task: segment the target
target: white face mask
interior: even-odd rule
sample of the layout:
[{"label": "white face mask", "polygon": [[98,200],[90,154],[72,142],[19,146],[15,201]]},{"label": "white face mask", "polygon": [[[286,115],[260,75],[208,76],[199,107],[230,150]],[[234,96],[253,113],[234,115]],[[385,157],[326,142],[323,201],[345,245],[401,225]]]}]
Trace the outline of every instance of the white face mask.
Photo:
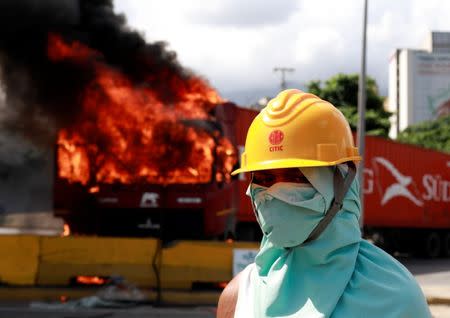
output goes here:
[{"label": "white face mask", "polygon": [[265,236],[277,247],[293,247],[303,243],[324,215],[326,211],[326,200],[311,184],[287,183],[281,182],[275,184],[268,188],[254,184],[250,184],[247,194],[251,197],[256,211],[258,221]]}]

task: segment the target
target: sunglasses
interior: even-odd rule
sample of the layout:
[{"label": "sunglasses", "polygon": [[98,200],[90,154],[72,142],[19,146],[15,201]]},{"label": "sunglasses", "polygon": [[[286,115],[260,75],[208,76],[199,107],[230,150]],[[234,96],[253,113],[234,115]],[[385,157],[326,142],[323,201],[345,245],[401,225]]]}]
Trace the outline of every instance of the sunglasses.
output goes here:
[{"label": "sunglasses", "polygon": [[257,171],[253,172],[252,177],[252,183],[257,184],[261,186],[268,187],[280,182],[301,183],[308,184],[310,183],[305,176],[301,173],[300,169],[296,168],[285,168],[283,169],[276,169]]}]

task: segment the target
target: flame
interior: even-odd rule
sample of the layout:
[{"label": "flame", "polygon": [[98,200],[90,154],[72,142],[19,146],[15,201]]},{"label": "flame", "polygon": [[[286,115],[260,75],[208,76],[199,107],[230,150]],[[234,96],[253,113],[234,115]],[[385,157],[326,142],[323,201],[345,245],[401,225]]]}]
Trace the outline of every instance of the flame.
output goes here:
[{"label": "flame", "polygon": [[219,182],[228,182],[232,179],[230,173],[235,165],[237,161],[237,155],[235,149],[227,138],[222,138],[219,142],[216,150],[217,154],[217,164],[218,168],[216,172],[216,180]]},{"label": "flame", "polygon": [[108,280],[105,278],[100,277],[96,276],[77,276],[76,278],[76,282],[77,284],[88,285],[102,285],[106,284]]},{"label": "flame", "polygon": [[89,193],[98,193],[100,191],[100,187],[98,186],[94,186],[90,188],[89,189]]},{"label": "flame", "polygon": [[161,100],[161,92],[151,87],[142,85],[138,86],[122,73],[104,62],[100,53],[78,42],[67,43],[57,34],[49,34],[48,58],[55,63],[63,61],[77,63],[87,63],[93,67],[95,75],[85,88],[80,98],[82,110],[80,116],[74,119],[72,125],[61,130],[58,135],[57,161],[59,170],[59,177],[69,181],[91,186],[91,193],[97,192],[96,185],[100,183],[122,183],[126,184],[140,182],[165,184],[180,183],[204,183],[211,182],[214,163],[216,167],[216,181],[230,181],[230,173],[237,159],[234,148],[229,141],[194,124],[186,124],[185,121],[207,121],[212,120],[209,113],[214,106],[223,101],[216,91],[209,87],[201,78],[193,76],[186,78],[166,72],[158,74],[158,81],[168,87],[166,94],[173,92],[173,102],[169,105]]},{"label": "flame", "polygon": [[61,234],[62,237],[65,237],[70,235],[71,234],[70,227],[66,222],[63,227],[63,232]]},{"label": "flame", "polygon": [[49,33],[48,38],[49,42],[53,44],[48,47],[48,56],[52,61],[73,60],[82,61],[88,58],[100,57],[99,53],[85,46],[78,42],[73,42],[69,44],[62,41],[58,34]]}]

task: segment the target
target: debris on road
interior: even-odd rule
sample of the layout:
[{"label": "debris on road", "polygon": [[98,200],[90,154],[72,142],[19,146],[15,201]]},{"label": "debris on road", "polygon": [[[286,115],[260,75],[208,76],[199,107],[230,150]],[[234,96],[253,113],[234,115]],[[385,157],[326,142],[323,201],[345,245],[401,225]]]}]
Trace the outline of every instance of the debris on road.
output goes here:
[{"label": "debris on road", "polygon": [[56,309],[54,310],[65,309],[92,308],[126,308],[135,306],[145,304],[148,300],[144,293],[134,285],[128,282],[123,278],[119,276],[111,278],[107,285],[102,289],[98,291],[95,295],[86,297],[76,300],[71,300],[63,302],[31,302],[29,306],[33,308],[50,309]]}]

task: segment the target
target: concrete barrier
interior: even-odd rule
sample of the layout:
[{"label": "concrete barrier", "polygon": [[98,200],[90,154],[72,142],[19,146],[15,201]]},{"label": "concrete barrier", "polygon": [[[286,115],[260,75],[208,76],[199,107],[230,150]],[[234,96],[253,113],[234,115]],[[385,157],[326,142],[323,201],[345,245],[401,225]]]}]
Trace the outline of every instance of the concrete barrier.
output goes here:
[{"label": "concrete barrier", "polygon": [[[4,256],[0,259],[0,280],[12,285],[61,286],[69,286],[72,279],[78,276],[106,276],[119,275],[140,287],[156,287],[156,274],[152,265],[157,249],[157,239],[86,237],[71,236],[67,237],[11,236],[0,236],[0,250]],[[258,244],[238,242],[229,243],[216,241],[180,241],[162,249],[158,262],[161,286],[164,289],[190,290],[194,283],[205,283],[228,282],[232,277],[233,255],[233,248],[257,248]]]},{"label": "concrete barrier", "polygon": [[39,245],[40,238],[36,236],[21,235],[7,236],[0,236],[0,282],[12,285],[35,285],[37,273],[38,271]]},{"label": "concrete barrier", "polygon": [[[70,279],[78,275],[91,276],[104,276],[119,275],[142,288],[150,301],[156,301],[156,278],[152,263],[157,251],[157,239],[84,237],[45,237],[25,235],[2,235],[0,239],[0,283],[9,285],[0,288],[0,300],[57,300],[61,296],[72,298],[88,296],[96,292],[100,287],[82,288],[70,288]],[[233,252],[234,248],[257,249],[259,244],[246,242],[179,241],[163,249],[159,263],[162,292],[161,299],[166,303],[187,305],[192,304],[215,304],[221,291],[203,291],[191,292],[192,285],[197,282],[206,283],[227,282],[232,278]],[[450,304],[450,297],[424,289],[429,304]]]},{"label": "concrete barrier", "polygon": [[198,282],[204,283],[227,282],[232,278],[233,248],[258,248],[258,244],[252,243],[236,242],[232,243],[208,241],[181,241],[170,247],[164,248],[162,256],[161,281],[162,288],[191,289],[193,283]]},{"label": "concrete barrier", "polygon": [[131,282],[141,286],[155,286],[155,276],[151,265],[156,249],[157,240],[151,239],[120,238],[86,237],[42,237],[41,242],[39,268],[37,279],[37,285],[65,286],[69,285],[71,278],[81,275],[86,276],[106,276],[119,275],[124,277]]}]

